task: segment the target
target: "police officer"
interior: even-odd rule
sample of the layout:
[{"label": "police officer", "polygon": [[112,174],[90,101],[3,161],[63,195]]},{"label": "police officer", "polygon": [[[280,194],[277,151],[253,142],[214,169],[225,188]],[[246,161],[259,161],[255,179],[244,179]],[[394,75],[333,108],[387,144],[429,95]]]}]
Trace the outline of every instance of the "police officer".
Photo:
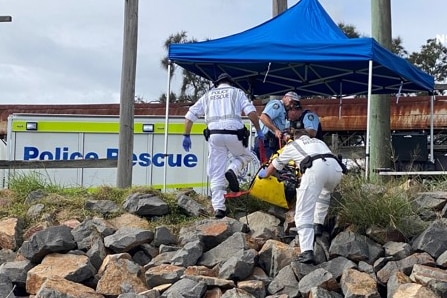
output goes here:
[{"label": "police officer", "polygon": [[328,146],[322,141],[316,138],[310,138],[305,129],[296,129],[294,132],[294,141],[288,143],[280,154],[271,163],[268,167],[259,171],[258,177],[262,179],[267,177],[274,173],[276,170],[280,170],[292,160],[299,166],[302,174],[301,181],[296,193],[295,222],[298,232],[300,248],[302,252],[296,260],[303,263],[315,263],[313,251],[314,235],[314,224],[323,225],[329,206],[330,197],[336,186],[340,183],[343,170],[341,163],[331,152]]},{"label": "police officer", "polygon": [[[239,191],[239,183],[237,178],[241,173],[242,169],[252,161],[253,157],[247,143],[250,132],[246,130],[242,120],[242,112],[249,117],[257,132],[257,137],[262,139],[263,135],[259,123],[259,118],[255,107],[242,90],[238,88],[234,87],[234,82],[228,74],[222,73],[214,83],[215,87],[210,90],[205,94],[192,106],[189,109],[185,116],[185,122],[183,144],[183,148],[188,152],[191,148],[191,143],[190,132],[193,124],[200,116],[204,116],[207,128],[204,133],[208,143],[209,154],[207,168],[207,173],[210,179],[211,200],[214,211],[215,218],[223,218],[226,214],[225,198],[226,188],[228,184],[231,190],[236,192]],[[229,151],[235,160],[229,165],[229,169],[226,171],[227,158]]]},{"label": "police officer", "polygon": [[[265,136],[264,142],[263,142],[267,159],[280,148],[280,144],[283,131],[289,126],[287,119],[287,109],[291,106],[294,101],[299,101],[300,97],[294,92],[287,92],[280,100],[276,99],[270,100],[265,107],[260,117],[262,131]],[[254,149],[259,159],[261,159],[259,151],[259,140],[255,139]]]},{"label": "police officer", "polygon": [[298,100],[293,102],[293,104],[288,108],[287,115],[288,120],[289,119],[291,128],[305,129],[310,137],[315,137],[323,141],[323,133],[321,124],[319,118],[317,114],[309,110],[302,108],[300,100]]}]

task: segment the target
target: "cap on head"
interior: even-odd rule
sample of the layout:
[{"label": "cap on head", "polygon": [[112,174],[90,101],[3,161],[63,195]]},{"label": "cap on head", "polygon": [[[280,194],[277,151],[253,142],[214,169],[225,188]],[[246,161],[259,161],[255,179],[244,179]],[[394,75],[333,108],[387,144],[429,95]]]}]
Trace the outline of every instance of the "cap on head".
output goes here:
[{"label": "cap on head", "polygon": [[288,92],[284,95],[287,96],[291,98],[293,100],[299,102],[301,97],[295,92],[291,91]]},{"label": "cap on head", "polygon": [[214,80],[214,85],[217,86],[221,83],[224,82],[231,83],[229,84],[234,84],[234,82],[230,75],[226,73],[221,73],[215,81]]}]

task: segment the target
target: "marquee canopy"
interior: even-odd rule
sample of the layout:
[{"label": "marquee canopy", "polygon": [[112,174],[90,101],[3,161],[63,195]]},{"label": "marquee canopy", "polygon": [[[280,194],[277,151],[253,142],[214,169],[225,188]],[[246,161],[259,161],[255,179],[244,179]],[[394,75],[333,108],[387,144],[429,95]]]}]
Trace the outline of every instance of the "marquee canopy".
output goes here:
[{"label": "marquee canopy", "polygon": [[170,44],[168,58],[176,64],[194,73],[210,80],[215,80],[221,72],[226,72],[232,76],[240,88],[253,95],[281,95],[292,90],[301,95],[341,96],[367,93],[370,67],[372,61],[371,94],[386,94],[402,92],[434,91],[434,79],[404,59],[388,51],[372,38],[348,38],[331,18],[317,0],[302,0],[281,14],[260,25],[240,33],[217,39],[207,41],[183,44]]}]

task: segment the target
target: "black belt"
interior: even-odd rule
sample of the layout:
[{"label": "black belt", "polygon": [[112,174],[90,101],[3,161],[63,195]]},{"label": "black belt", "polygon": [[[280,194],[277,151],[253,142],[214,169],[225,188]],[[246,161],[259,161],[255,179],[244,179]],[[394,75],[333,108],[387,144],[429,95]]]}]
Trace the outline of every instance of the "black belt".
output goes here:
[{"label": "black belt", "polygon": [[225,134],[238,135],[238,131],[236,130],[227,130],[223,129],[225,130],[209,130],[209,133],[212,134]]},{"label": "black belt", "polygon": [[338,159],[335,155],[331,154],[317,154],[319,155],[312,156],[311,159],[313,160],[320,159],[320,158],[324,160],[325,162],[326,158],[332,158],[338,160]]},{"label": "black belt", "polygon": [[342,169],[343,174],[345,174],[349,171],[348,170],[345,164],[343,164],[341,160],[334,155],[332,154],[319,154],[310,158],[313,160],[320,159],[320,158],[325,161],[326,161],[326,158],[332,158],[336,160],[339,164]]}]

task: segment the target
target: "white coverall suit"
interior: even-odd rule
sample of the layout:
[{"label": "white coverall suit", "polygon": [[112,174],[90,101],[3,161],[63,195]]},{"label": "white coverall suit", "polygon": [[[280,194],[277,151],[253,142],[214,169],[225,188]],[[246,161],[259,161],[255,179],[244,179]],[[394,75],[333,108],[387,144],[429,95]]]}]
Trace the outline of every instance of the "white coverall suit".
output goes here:
[{"label": "white coverall suit", "polygon": [[[256,110],[255,106],[250,102],[243,91],[230,85],[225,83],[220,83],[217,88],[213,88],[199,99],[194,105],[192,105],[184,117],[194,122],[201,116],[205,115],[205,121],[209,130],[231,130],[236,131],[244,127],[241,116],[242,112],[246,115]],[[209,152],[207,168],[207,174],[210,180],[210,186],[212,198],[212,205],[214,210],[226,210],[225,201],[224,197],[228,183],[225,177],[226,168],[229,152],[233,155],[234,160],[229,167],[238,176],[246,165],[253,160],[253,156],[248,148],[243,145],[236,134],[221,134],[217,133],[210,135],[208,142],[208,148]]]},{"label": "white coverall suit", "polygon": [[[331,194],[340,182],[342,177],[342,169],[337,160],[333,158],[318,159],[313,160],[312,167],[308,168],[302,176],[299,188],[297,188],[295,216],[295,223],[298,232],[300,248],[302,252],[304,251],[313,250],[314,236],[314,224],[323,224],[328,211]],[[321,140],[304,135],[286,145],[280,155],[272,161],[272,165],[279,171],[293,159],[298,166],[307,155],[313,156],[319,154],[332,154],[327,145]]]}]

